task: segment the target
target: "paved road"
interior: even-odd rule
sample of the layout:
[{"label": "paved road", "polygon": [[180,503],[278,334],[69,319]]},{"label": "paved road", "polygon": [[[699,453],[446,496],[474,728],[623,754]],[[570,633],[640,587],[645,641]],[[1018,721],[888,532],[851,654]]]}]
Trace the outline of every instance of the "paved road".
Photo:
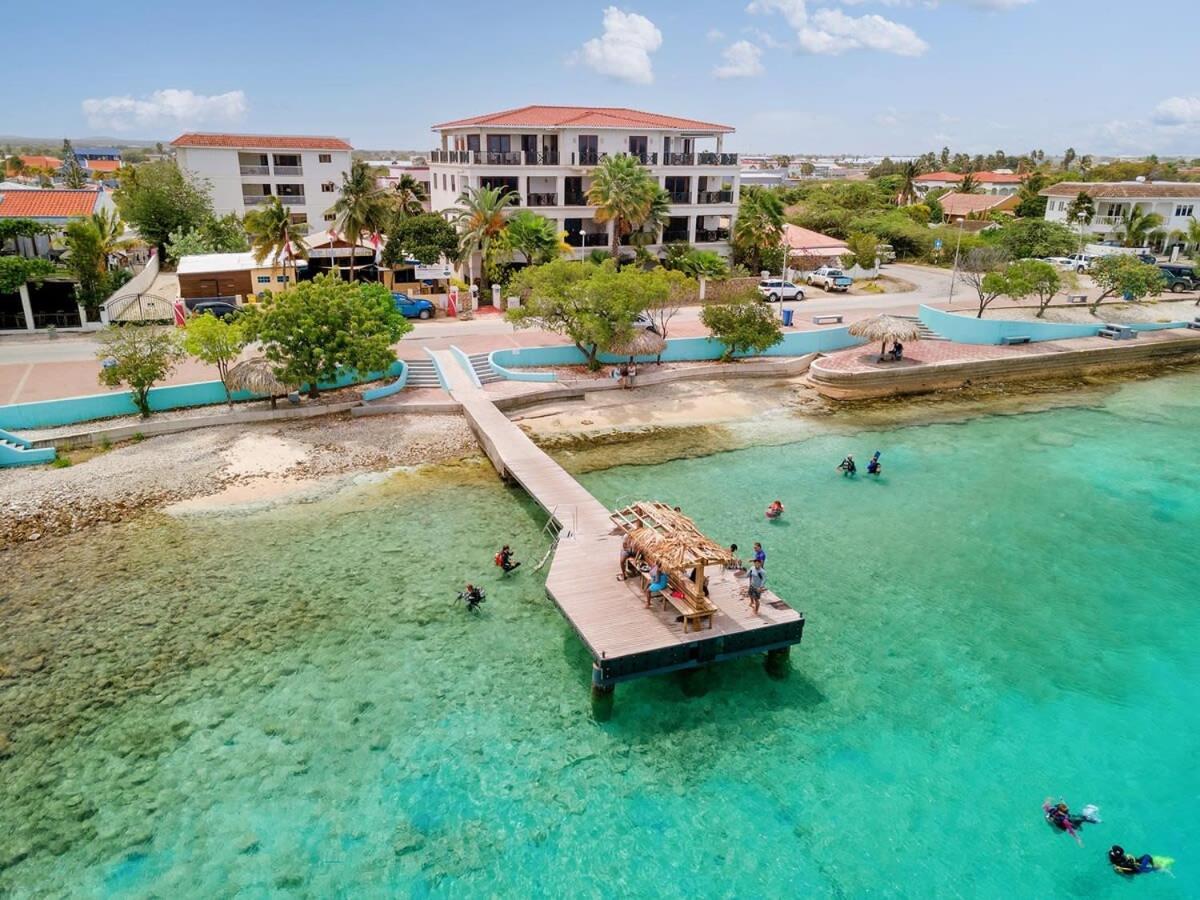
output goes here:
[{"label": "paved road", "polygon": [[[0,404],[26,402],[95,393],[105,389],[97,383],[96,341],[93,335],[60,334],[54,341],[41,334],[29,337],[19,335],[0,338]],[[892,265],[885,271],[916,285],[914,292],[874,295],[824,294],[814,289],[804,302],[785,304],[795,311],[797,328],[813,328],[811,317],[818,314],[841,313],[847,322],[883,312],[914,314],[921,303],[945,307],[950,278],[947,271],[922,266]],[[562,337],[535,330],[516,331],[500,315],[481,315],[468,322],[456,320],[417,321],[397,349],[402,358],[424,358],[427,350],[445,349],[453,343],[472,353],[503,347],[532,346],[562,342]],[[702,336],[708,333],[699,320],[700,306],[684,307],[671,323],[672,337]],[[190,360],[179,367],[164,383],[177,384],[216,377],[212,369]]]}]

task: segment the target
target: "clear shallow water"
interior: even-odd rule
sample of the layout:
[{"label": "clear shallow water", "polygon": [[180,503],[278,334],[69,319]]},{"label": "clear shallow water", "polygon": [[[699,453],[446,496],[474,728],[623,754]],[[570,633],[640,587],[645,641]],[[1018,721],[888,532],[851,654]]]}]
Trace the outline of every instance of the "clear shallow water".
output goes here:
[{"label": "clear shallow water", "polygon": [[[588,715],[588,657],[545,598],[531,571],[499,584],[489,557],[503,539],[534,556],[542,516],[480,467],[403,477],[328,501],[251,517],[180,522],[159,517],[9,556],[9,596],[0,606],[0,722],[13,754],[0,762],[0,894],[327,896],[617,895],[636,896],[1123,896],[1131,889],[1163,898],[1200,895],[1197,859],[1200,594],[1192,569],[1200,516],[1200,471],[1192,461],[1200,425],[1200,377],[1184,375],[1131,385],[1089,407],[836,436],[645,467],[623,466],[582,479],[607,503],[641,494],[675,501],[720,539],[767,544],[771,585],[807,612],[809,624],[786,681],[770,681],[757,659],[724,664],[687,687],[671,676],[619,686],[614,720],[597,726]],[[1101,806],[1105,824],[1084,829],[1085,849],[1041,822],[1039,804],[1048,793]],[[1153,875],[1129,885],[1108,871],[1102,855],[1113,840],[1134,851],[1177,856],[1175,878]],[[472,621],[450,603],[459,581],[477,575],[490,585],[486,614]],[[847,450],[863,461],[882,448],[886,478],[848,482],[832,471]],[[783,523],[766,524],[760,510],[778,495],[789,507]]]}]

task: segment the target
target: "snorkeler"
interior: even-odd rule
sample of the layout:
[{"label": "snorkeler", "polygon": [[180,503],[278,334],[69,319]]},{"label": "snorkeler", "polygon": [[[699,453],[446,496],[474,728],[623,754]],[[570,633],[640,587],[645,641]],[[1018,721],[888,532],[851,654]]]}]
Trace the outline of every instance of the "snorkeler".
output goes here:
[{"label": "snorkeler", "polygon": [[1108,852],[1108,861],[1116,873],[1130,876],[1168,869],[1174,860],[1168,857],[1161,857],[1144,854],[1136,858],[1127,854],[1120,845],[1113,845]]},{"label": "snorkeler", "polygon": [[513,562],[513,554],[508,544],[504,545],[501,550],[497,553],[494,559],[495,564],[501,567],[505,573],[511,572],[522,564],[519,562]]},{"label": "snorkeler", "polygon": [[1082,842],[1076,830],[1085,823],[1099,824],[1099,809],[1093,805],[1084,806],[1079,814],[1073,814],[1065,802],[1054,803],[1050,797],[1043,802],[1043,812],[1048,823],[1062,831],[1068,832],[1082,847]]},{"label": "snorkeler", "polygon": [[483,589],[475,586],[471,583],[467,583],[464,591],[458,593],[457,599],[466,602],[467,610],[473,612],[478,611],[480,604],[486,600],[486,595]]},{"label": "snorkeler", "polygon": [[856,465],[852,455],[847,455],[839,465],[837,469],[842,472],[844,477],[853,477],[856,473]]},{"label": "snorkeler", "polygon": [[867,465],[867,474],[877,476],[881,474],[882,468],[880,461],[881,452],[877,450]]}]

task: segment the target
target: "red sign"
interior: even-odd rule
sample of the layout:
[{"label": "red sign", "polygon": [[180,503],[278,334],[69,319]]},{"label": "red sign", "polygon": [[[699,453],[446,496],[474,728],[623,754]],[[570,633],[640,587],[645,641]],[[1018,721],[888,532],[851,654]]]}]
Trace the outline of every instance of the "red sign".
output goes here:
[{"label": "red sign", "polygon": [[176,300],[173,305],[174,309],[174,324],[178,327],[184,327],[186,323],[187,312],[186,303],[182,300]]},{"label": "red sign", "polygon": [[457,317],[458,287],[453,285],[449,288],[447,300],[447,315],[451,317]]}]

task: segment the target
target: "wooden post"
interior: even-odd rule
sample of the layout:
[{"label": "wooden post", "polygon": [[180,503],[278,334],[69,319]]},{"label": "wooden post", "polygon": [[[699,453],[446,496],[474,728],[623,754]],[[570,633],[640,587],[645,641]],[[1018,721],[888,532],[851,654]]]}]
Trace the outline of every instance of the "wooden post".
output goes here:
[{"label": "wooden post", "polygon": [[593,664],[591,695],[593,719],[600,722],[608,721],[611,717],[613,709],[615,690],[614,686],[603,682],[600,668]]},{"label": "wooden post", "polygon": [[785,679],[790,669],[789,663],[790,647],[785,647],[768,651],[765,658],[765,667],[769,676],[775,679]]}]

